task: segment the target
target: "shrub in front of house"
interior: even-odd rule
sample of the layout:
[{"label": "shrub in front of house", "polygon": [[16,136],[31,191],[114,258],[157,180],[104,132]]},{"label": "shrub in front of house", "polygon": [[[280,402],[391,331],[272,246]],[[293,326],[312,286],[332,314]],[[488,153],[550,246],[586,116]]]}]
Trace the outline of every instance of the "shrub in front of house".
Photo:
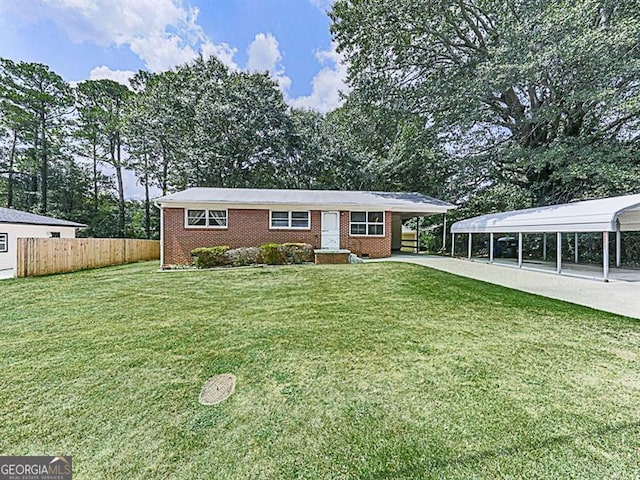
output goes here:
[{"label": "shrub in front of house", "polygon": [[260,254],[260,249],[256,247],[242,247],[240,248],[232,249],[228,250],[225,254],[228,260],[228,263],[233,266],[247,266],[261,263],[262,261]]},{"label": "shrub in front of house", "polygon": [[311,244],[303,243],[284,243],[279,246],[279,249],[283,256],[287,264],[299,264],[307,262],[314,262],[314,250]]},{"label": "shrub in front of house", "polygon": [[210,268],[222,266],[248,266],[263,263],[269,265],[298,264],[314,261],[314,251],[312,245],[304,243],[287,243],[283,244],[269,243],[256,247],[244,247],[231,249],[227,246],[199,247],[191,251],[194,266],[198,268]]},{"label": "shrub in front of house", "polygon": [[229,264],[229,259],[225,253],[229,250],[229,246],[215,246],[211,247],[203,247],[197,248],[191,251],[192,256],[194,260],[194,265],[198,268],[210,268],[220,266],[224,266]]},{"label": "shrub in front of house", "polygon": [[283,254],[280,249],[280,244],[271,243],[267,243],[260,246],[260,255],[264,263],[268,265],[281,265],[286,263],[285,258]]}]

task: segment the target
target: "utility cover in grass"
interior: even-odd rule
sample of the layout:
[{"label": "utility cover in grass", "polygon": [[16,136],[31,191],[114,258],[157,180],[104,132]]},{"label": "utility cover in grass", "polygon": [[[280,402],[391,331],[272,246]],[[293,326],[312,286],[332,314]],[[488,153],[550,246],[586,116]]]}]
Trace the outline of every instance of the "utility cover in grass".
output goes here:
[{"label": "utility cover in grass", "polygon": [[236,378],[233,374],[220,374],[209,379],[204,385],[201,391],[199,399],[200,403],[204,405],[212,405],[220,403],[225,400],[234,393]]}]

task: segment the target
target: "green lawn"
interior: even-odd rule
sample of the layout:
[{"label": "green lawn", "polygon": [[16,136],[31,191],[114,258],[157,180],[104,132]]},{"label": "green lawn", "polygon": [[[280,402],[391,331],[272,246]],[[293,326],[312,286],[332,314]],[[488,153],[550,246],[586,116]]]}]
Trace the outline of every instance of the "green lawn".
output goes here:
[{"label": "green lawn", "polygon": [[[413,265],[385,263],[344,266],[313,266],[157,273],[154,262],[39,278],[0,282],[0,454],[71,454],[76,479],[364,478],[538,478],[635,479],[640,473],[640,322],[465,279]],[[200,388],[210,376],[227,372],[237,375],[236,393],[221,405],[205,407],[198,403]]]}]

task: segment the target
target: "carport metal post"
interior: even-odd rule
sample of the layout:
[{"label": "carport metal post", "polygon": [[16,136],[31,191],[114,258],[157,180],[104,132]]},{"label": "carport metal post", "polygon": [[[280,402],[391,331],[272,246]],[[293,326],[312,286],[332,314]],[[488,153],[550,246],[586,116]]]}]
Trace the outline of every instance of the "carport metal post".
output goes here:
[{"label": "carport metal post", "polygon": [[471,259],[472,255],[472,234],[473,233],[469,232],[468,241],[468,259]]},{"label": "carport metal post", "polygon": [[446,238],[447,220],[447,216],[446,212],[442,215],[444,216],[443,231],[443,238],[442,242],[443,242],[442,250],[443,252],[446,251]]},{"label": "carport metal post", "polygon": [[578,232],[574,233],[574,263],[577,264],[579,263],[578,241]]},{"label": "carport metal post", "polygon": [[608,282],[609,272],[609,232],[605,231],[603,234],[603,278],[605,282]]},{"label": "carport metal post", "polygon": [[490,233],[489,252],[489,263],[493,263],[494,259],[494,233],[492,232]]},{"label": "carport metal post", "polygon": [[451,235],[451,257],[453,258],[455,255],[455,233],[452,232]]},{"label": "carport metal post", "polygon": [[547,234],[545,233],[543,233],[543,260],[546,261],[547,259]]},{"label": "carport metal post", "polygon": [[620,223],[618,219],[616,222],[616,267],[620,267],[621,265],[621,236]]},{"label": "carport metal post", "polygon": [[521,268],[523,263],[523,236],[522,232],[518,232],[518,267]]},{"label": "carport metal post", "polygon": [[556,236],[556,269],[558,274],[561,274],[562,270],[562,259],[561,255],[562,245],[562,233],[557,231]]}]

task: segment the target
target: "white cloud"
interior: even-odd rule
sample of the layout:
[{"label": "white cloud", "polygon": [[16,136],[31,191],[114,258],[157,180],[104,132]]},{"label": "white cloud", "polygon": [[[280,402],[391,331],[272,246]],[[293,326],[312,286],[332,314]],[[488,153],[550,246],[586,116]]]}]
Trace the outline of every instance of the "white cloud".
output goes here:
[{"label": "white cloud", "polygon": [[153,71],[163,71],[192,60],[202,52],[204,56],[215,55],[228,65],[233,66],[233,56],[236,51],[225,44],[217,45],[213,44],[197,21],[199,9],[191,7],[184,7],[180,0],[144,0],[122,1],[84,0],[44,0],[39,4],[35,5],[33,15],[55,21],[75,43],[89,42],[105,46],[113,45],[120,46],[125,45],[143,61],[146,67]]},{"label": "white cloud", "polygon": [[[75,43],[92,42],[102,45],[108,45],[112,44],[121,45],[130,43],[133,39],[145,37],[159,31],[164,32],[168,26],[183,27],[189,24],[190,11],[182,8],[170,0],[146,0],[107,2],[95,0],[44,0],[42,4],[46,7],[44,14],[50,17],[60,25]],[[198,15],[196,10],[193,14]]]},{"label": "white cloud", "polygon": [[334,2],[334,0],[310,0],[310,3],[324,13],[330,10],[331,9]]},{"label": "white cloud", "polygon": [[342,104],[342,99],[340,93],[348,93],[350,89],[346,82],[348,67],[344,58],[336,50],[336,45],[332,44],[331,49],[318,51],[316,53],[316,59],[324,66],[314,77],[312,81],[312,91],[310,95],[288,100],[290,104],[295,107],[315,110],[324,113],[328,112],[338,107]]},{"label": "white cloud", "polygon": [[130,43],[130,49],[138,56],[145,61],[145,65],[152,71],[159,72],[168,70],[174,66],[186,63],[195,58],[199,54],[191,46],[185,45],[180,37],[176,35],[166,36],[157,32],[155,32],[150,35],[142,38],[134,38]]},{"label": "white cloud", "polygon": [[281,89],[286,93],[291,84],[291,79],[285,75],[284,67],[282,64],[282,55],[280,51],[278,42],[272,34],[258,33],[250,44],[247,51],[248,57],[247,66],[247,70],[262,72],[267,71],[278,83]]},{"label": "white cloud", "polygon": [[217,45],[209,41],[206,42],[201,45],[201,54],[206,58],[213,56],[217,58],[225,65],[232,70],[237,71],[239,68],[233,59],[238,50],[225,43]]},{"label": "white cloud", "polygon": [[282,60],[282,56],[279,50],[279,45],[275,37],[271,34],[258,33],[248,48],[248,54],[247,69],[254,71],[274,71],[278,63]]},{"label": "white cloud", "polygon": [[[179,0],[119,0],[115,1],[97,0],[41,0],[30,5],[29,19],[47,19],[55,22],[76,43],[88,42],[106,46],[127,47],[144,62],[146,68],[155,72],[164,71],[192,60],[201,54],[206,58],[213,55],[232,70],[240,70],[234,59],[238,50],[225,43],[215,44],[206,34],[198,22],[199,9],[184,4]],[[293,106],[327,112],[339,106],[341,102],[339,92],[349,92],[345,82],[347,67],[335,50],[334,44],[330,50],[316,52],[316,57],[322,67],[312,80],[312,90],[309,95],[296,98],[289,97],[288,93],[292,80],[286,75],[280,46],[275,36],[269,33],[257,33],[248,47],[246,70],[268,72],[279,85],[289,103]],[[91,70],[90,79],[109,78],[125,84],[132,72],[111,69],[103,64]],[[334,0],[309,0],[324,12],[332,6]]]},{"label": "white cloud", "polygon": [[125,70],[112,70],[108,67],[103,65],[103,66],[93,68],[89,75],[89,79],[92,80],[109,79],[117,82],[127,86],[130,86],[129,80],[136,72]]}]

